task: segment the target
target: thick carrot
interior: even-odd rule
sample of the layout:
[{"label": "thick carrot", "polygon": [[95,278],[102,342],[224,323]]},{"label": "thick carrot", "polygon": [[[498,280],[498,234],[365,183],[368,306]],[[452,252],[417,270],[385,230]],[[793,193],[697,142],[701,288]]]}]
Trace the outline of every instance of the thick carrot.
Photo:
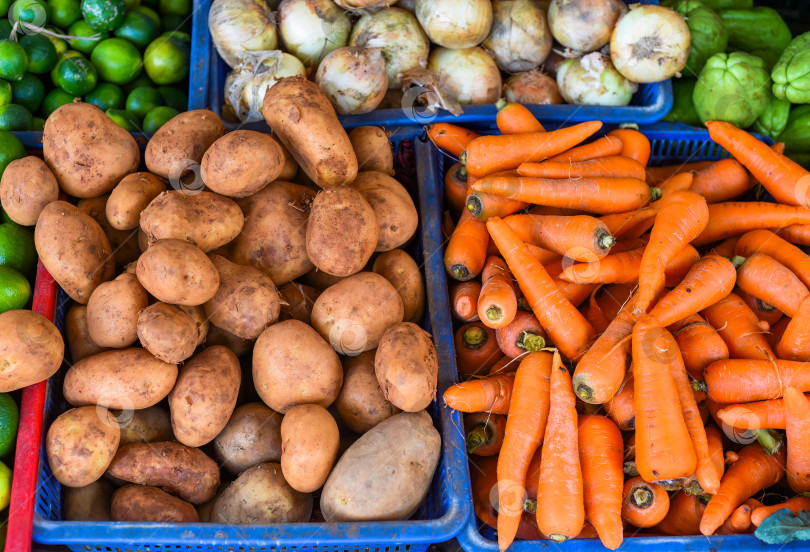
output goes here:
[{"label": "thick carrot", "polygon": [[810,392],[810,363],[784,360],[770,360],[729,359],[715,362],[708,366],[705,372],[705,381],[710,399],[725,404],[773,399],[781,397],[788,386],[792,386],[803,392]]},{"label": "thick carrot", "polygon": [[745,260],[737,271],[737,284],[739,288],[769,305],[771,305],[790,317],[795,316],[801,302],[810,295],[810,291],[792,271],[771,257],[761,253],[754,253]]},{"label": "thick carrot", "polygon": [[777,504],[755,508],[751,514],[751,523],[758,527],[766,518],[782,509],[789,509],[793,514],[797,514],[800,510],[810,510],[810,497],[802,496],[797,496]]},{"label": "thick carrot", "polygon": [[513,215],[503,219],[509,226],[522,242],[527,242],[575,260],[594,261],[602,258],[608,254],[615,241],[604,224],[596,218],[582,215],[575,216]]},{"label": "thick carrot", "polygon": [[511,215],[526,208],[527,202],[518,201],[501,196],[493,194],[478,192],[473,192],[468,194],[465,200],[466,204],[466,208],[473,216],[476,219],[484,222],[493,216],[504,217]]},{"label": "thick carrot", "polygon": [[508,357],[513,359],[521,356],[528,352],[537,352],[546,347],[547,343],[547,335],[537,318],[531,312],[518,311],[513,320],[508,326],[496,329],[495,333],[498,345],[503,353]]},{"label": "thick carrot", "polygon": [[764,202],[722,202],[709,205],[709,223],[703,231],[692,243],[697,247],[702,246],[753,230],[764,228],[781,228],[796,224],[810,224],[810,209],[802,207]]},{"label": "thick carrot", "polygon": [[457,282],[451,289],[451,298],[452,312],[455,318],[464,322],[472,322],[478,320],[478,298],[481,292],[481,285],[478,281]]},{"label": "thick carrot", "polygon": [[810,447],[807,442],[810,437],[810,401],[803,393],[804,389],[788,386],[784,393],[785,418],[786,424],[787,454],[786,469],[788,485],[796,492],[801,494],[810,490]]},{"label": "thick carrot", "polygon": [[583,478],[579,455],[576,401],[568,371],[561,361],[560,353],[555,350],[551,375],[548,417],[542,448],[541,469],[538,486],[537,501],[537,524],[540,531],[556,542],[561,542],[578,535],[582,529],[585,519],[585,513],[583,497]]},{"label": "thick carrot", "polygon": [[457,329],[454,338],[456,357],[457,370],[462,377],[485,374],[490,367],[502,357],[496,339],[495,331],[478,321],[465,324]]},{"label": "thick carrot", "polygon": [[721,479],[724,474],[725,466],[725,458],[723,446],[723,437],[722,433],[718,427],[714,425],[706,425],[705,429],[710,456]]},{"label": "thick carrot", "polygon": [[514,374],[502,374],[458,383],[448,388],[443,395],[443,400],[448,407],[467,413],[478,412],[490,412],[494,414],[507,414],[511,400],[514,378]]},{"label": "thick carrot", "polygon": [[588,143],[574,147],[564,152],[549,158],[548,161],[557,162],[574,163],[602,157],[619,155],[622,149],[622,145],[621,140],[613,136],[605,136]]},{"label": "thick carrot", "polygon": [[[560,275],[560,279],[574,283],[603,283],[626,284],[637,282],[645,247],[628,251],[610,254],[596,262],[574,264],[566,268]],[[665,283],[672,285],[677,284],[685,277],[689,270],[699,260],[699,252],[689,245],[685,245],[669,262],[665,267]]]},{"label": "thick carrot", "polygon": [[695,172],[713,165],[716,161],[700,161],[696,162],[684,163],[676,165],[668,165],[656,167],[646,167],[647,181],[651,186],[670,178],[675,175],[690,172]]},{"label": "thick carrot", "polygon": [[778,226],[773,231],[787,241],[793,244],[803,246],[810,246],[810,224],[795,224],[779,228]]},{"label": "thick carrot", "polygon": [[622,517],[627,523],[641,528],[652,527],[664,520],[669,510],[670,500],[666,490],[654,483],[647,482],[641,477],[637,476],[625,481],[623,488]]},{"label": "thick carrot", "polygon": [[709,166],[694,173],[691,190],[705,197],[707,203],[714,203],[726,201],[736,198],[753,188],[756,183],[741,164],[734,159],[728,158],[716,162]]},{"label": "thick carrot", "polygon": [[616,178],[623,177],[633,178],[641,180],[645,179],[644,167],[632,158],[620,156],[610,156],[572,163],[566,162],[545,161],[540,163],[525,163],[520,165],[517,170],[520,176],[544,178],[610,177]]},{"label": "thick carrot", "polygon": [[702,379],[704,369],[712,362],[729,358],[729,351],[727,346],[716,330],[699,315],[695,314],[670,325],[668,328],[675,338],[682,355],[686,369],[690,376],[695,379]]},{"label": "thick carrot", "polygon": [[708,252],[731,259],[735,256],[735,249],[737,241],[739,241],[740,236],[732,236],[724,240],[711,248]]},{"label": "thick carrot", "polygon": [[760,321],[768,322],[768,327],[775,323],[782,318],[783,313],[771,305],[769,305],[760,299],[749,294],[738,287],[735,292],[755,314]]},{"label": "thick carrot", "polygon": [[699,526],[702,515],[706,505],[702,498],[696,495],[681,491],[674,493],[670,499],[670,503],[667,515],[661,522],[653,527],[653,531],[667,535],[676,536],[695,535],[700,534]]},{"label": "thick carrot", "polygon": [[494,329],[506,327],[513,321],[517,311],[517,299],[511,273],[502,258],[493,256],[488,258],[482,273],[482,279],[483,283],[478,301],[478,316],[483,324]]},{"label": "thick carrot", "polygon": [[466,169],[460,163],[456,163],[450,167],[445,175],[444,184],[444,195],[445,205],[450,207],[456,215],[460,214],[465,207],[466,203],[467,191],[468,184],[466,174]]},{"label": "thick carrot", "polygon": [[458,156],[464,151],[471,141],[480,136],[480,135],[472,131],[450,123],[434,123],[428,126],[427,133],[430,140],[438,147],[445,150],[454,156]]},{"label": "thick carrot", "polygon": [[460,281],[467,281],[480,274],[486,259],[486,253],[489,237],[484,223],[474,219],[470,213],[464,210],[445,250],[444,261],[446,270],[451,277]]},{"label": "thick carrot", "polygon": [[713,305],[703,310],[701,314],[718,333],[726,344],[731,358],[750,359],[773,359],[775,355],[763,331],[760,327],[758,318],[738,295],[732,293]]},{"label": "thick carrot", "polygon": [[735,247],[735,254],[744,257],[748,257],[755,253],[762,253],[769,256],[791,270],[806,286],[810,286],[810,256],[799,248],[769,230],[759,229],[744,234],[738,241]]},{"label": "thick carrot", "polygon": [[503,135],[539,132],[546,132],[543,126],[531,112],[528,108],[517,102],[507,102],[500,98],[496,103],[497,112],[496,117],[496,126]]},{"label": "thick carrot", "polygon": [[608,136],[619,138],[622,143],[621,155],[633,158],[646,168],[649,161],[651,152],[651,145],[648,138],[638,130],[629,129],[616,129],[608,133]]},{"label": "thick carrot", "polygon": [[631,368],[625,381],[619,391],[610,398],[605,404],[606,413],[618,426],[622,431],[629,431],[634,429],[635,424],[634,385]]},{"label": "thick carrot", "polygon": [[486,223],[491,237],[498,247],[537,318],[541,323],[554,344],[569,358],[576,359],[584,352],[596,332],[582,315],[562,294],[546,271],[542,264],[532,256],[503,220],[496,217]]},{"label": "thick carrot", "polygon": [[498,454],[502,445],[505,433],[506,419],[505,415],[494,414],[487,412],[476,412],[466,415],[464,419],[466,438],[467,452],[471,454],[475,454],[479,456],[492,456]]},{"label": "thick carrot", "polygon": [[506,434],[498,459],[498,488],[499,504],[498,529],[498,544],[500,550],[506,550],[514,539],[517,532],[523,510],[525,495],[525,480],[529,464],[543,438],[549,411],[549,390],[552,365],[552,356],[549,352],[530,353],[521,363],[515,375],[512,399],[507,420]]},{"label": "thick carrot", "polygon": [[623,478],[623,442],[621,433],[614,422],[604,416],[593,415],[579,417],[577,431],[579,452],[582,474],[585,511],[587,518],[595,528],[603,545],[613,551],[621,545],[623,538],[623,528],[621,515]]}]

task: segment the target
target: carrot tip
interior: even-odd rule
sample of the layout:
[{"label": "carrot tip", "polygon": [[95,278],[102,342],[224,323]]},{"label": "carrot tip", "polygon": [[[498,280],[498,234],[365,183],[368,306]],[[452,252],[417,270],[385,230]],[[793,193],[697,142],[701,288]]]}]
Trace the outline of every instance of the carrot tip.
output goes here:
[{"label": "carrot tip", "polygon": [[651,190],[651,197],[650,202],[652,202],[656,201],[662,197],[662,192],[660,188],[656,187],[651,187],[650,192]]},{"label": "carrot tip", "polygon": [[467,449],[468,453],[474,453],[477,449],[490,441],[492,437],[491,431],[489,431],[486,425],[480,425],[470,430],[467,434]]},{"label": "carrot tip", "polygon": [[461,281],[465,281],[473,277],[468,268],[461,264],[457,264],[450,267],[450,271],[455,279]]},{"label": "carrot tip", "polygon": [[525,512],[532,514],[536,513],[537,505],[535,499],[527,498],[524,500],[524,504],[523,508]]},{"label": "carrot tip", "polygon": [[467,154],[466,150],[460,154],[459,157],[459,161],[462,165],[466,165],[467,158]]},{"label": "carrot tip", "polygon": [[756,436],[756,440],[768,455],[771,456],[779,452],[783,444],[781,438],[778,433],[771,429],[762,429],[754,431]]},{"label": "carrot tip", "polygon": [[639,476],[639,473],[635,461],[626,461],[623,467],[623,471],[626,475],[630,477],[634,477]]},{"label": "carrot tip", "polygon": [[480,348],[487,340],[488,336],[486,331],[477,326],[472,326],[463,331],[462,337],[462,342],[468,347],[476,349]]},{"label": "carrot tip", "polygon": [[700,392],[708,393],[708,388],[705,380],[693,380],[691,383],[691,387],[693,391]]},{"label": "carrot tip", "polygon": [[634,489],[629,498],[629,501],[636,507],[645,509],[651,506],[654,498],[654,494],[650,489],[645,486],[639,486]]},{"label": "carrot tip", "polygon": [[598,244],[600,248],[606,250],[611,248],[616,242],[615,238],[611,234],[606,233],[601,235],[598,239]]},{"label": "carrot tip", "polygon": [[593,400],[594,393],[592,388],[583,383],[580,382],[575,384],[575,392],[578,397],[584,401],[590,403],[591,400]]},{"label": "carrot tip", "polygon": [[552,534],[548,536],[552,541],[557,542],[559,543],[564,542],[569,539],[569,537],[565,535],[559,534]]},{"label": "carrot tip", "polygon": [[503,316],[503,312],[501,308],[494,306],[490,306],[486,311],[486,315],[487,319],[493,322],[499,321]]},{"label": "carrot tip", "polygon": [[500,111],[505,108],[508,104],[508,103],[505,99],[501,98],[499,99],[498,99],[495,105],[496,109]]},{"label": "carrot tip", "polygon": [[735,269],[739,269],[741,265],[745,262],[746,258],[741,256],[734,256],[731,260],[732,264],[734,265]]},{"label": "carrot tip", "polygon": [[478,218],[482,215],[484,206],[482,200],[474,193],[467,197],[466,204],[467,208],[474,218]]}]

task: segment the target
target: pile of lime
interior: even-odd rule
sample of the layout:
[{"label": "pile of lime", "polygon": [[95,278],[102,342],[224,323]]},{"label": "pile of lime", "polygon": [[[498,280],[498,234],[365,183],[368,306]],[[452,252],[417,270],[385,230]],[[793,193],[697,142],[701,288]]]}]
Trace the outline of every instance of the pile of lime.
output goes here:
[{"label": "pile of lime", "polygon": [[153,132],[177,113],[186,110],[190,53],[191,0],[0,0],[0,27],[0,131],[42,130],[45,120],[55,109],[78,98],[97,105],[115,121],[130,132]]}]

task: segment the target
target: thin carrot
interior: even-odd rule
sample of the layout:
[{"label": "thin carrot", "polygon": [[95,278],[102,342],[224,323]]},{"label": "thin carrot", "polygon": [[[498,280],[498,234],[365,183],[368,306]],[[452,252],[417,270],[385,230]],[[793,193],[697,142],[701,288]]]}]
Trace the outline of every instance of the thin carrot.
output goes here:
[{"label": "thin carrot", "polygon": [[753,230],[763,228],[781,228],[796,224],[810,224],[810,209],[803,207],[763,202],[722,202],[709,205],[709,223],[703,231],[692,243],[697,247],[721,240]]},{"label": "thin carrot", "polygon": [[428,126],[427,133],[430,140],[438,147],[447,151],[454,156],[458,156],[464,151],[471,141],[480,136],[479,134],[454,124],[448,123],[434,123]]},{"label": "thin carrot", "polygon": [[810,401],[803,393],[804,389],[791,386],[786,387],[784,394],[784,400],[786,424],[787,453],[786,470],[788,483],[792,490],[798,493],[810,492],[810,448],[807,441],[810,437]]},{"label": "thin carrot", "polygon": [[487,259],[481,278],[483,283],[478,301],[478,316],[483,324],[493,329],[505,327],[513,321],[517,311],[517,299],[511,273],[501,257],[492,256]]},{"label": "thin carrot", "polygon": [[693,178],[692,173],[680,173],[682,174],[675,175],[661,182],[656,186],[661,192],[662,197],[676,191],[684,191],[692,189]]},{"label": "thin carrot", "polygon": [[627,284],[609,284],[601,287],[599,292],[595,296],[595,300],[600,310],[602,310],[608,321],[612,321],[616,316],[623,306],[631,297],[636,287],[634,282]]},{"label": "thin carrot", "polygon": [[705,380],[709,397],[716,402],[726,404],[774,399],[781,397],[788,386],[792,386],[803,392],[810,392],[810,363],[784,360],[770,360],[729,359],[712,363],[705,371]]},{"label": "thin carrot", "polygon": [[496,103],[497,112],[496,117],[496,126],[502,135],[538,132],[546,132],[543,126],[531,112],[528,108],[521,104],[516,102],[507,102],[503,99],[499,99]]},{"label": "thin carrot", "polygon": [[518,366],[519,362],[513,362],[513,359],[504,355],[502,358],[490,367],[488,374],[490,376],[499,374],[514,373]]},{"label": "thin carrot", "polygon": [[701,314],[718,333],[726,344],[731,358],[750,359],[760,359],[764,360],[776,358],[772,348],[759,325],[759,321],[757,317],[738,295],[732,293],[713,305],[703,310]]},{"label": "thin carrot", "polygon": [[712,247],[709,252],[718,255],[731,259],[735,256],[735,250],[736,244],[740,237],[738,236],[734,236],[727,238],[718,244]]},{"label": "thin carrot", "polygon": [[796,224],[774,229],[774,232],[787,241],[795,245],[806,246],[810,246],[810,224]]},{"label": "thin carrot", "polygon": [[465,207],[466,201],[468,183],[464,166],[459,163],[456,163],[450,167],[445,175],[444,184],[444,196],[445,204],[453,209],[455,214],[460,214]]},{"label": "thin carrot", "polygon": [[453,278],[460,281],[467,281],[480,274],[486,259],[486,253],[489,237],[484,223],[474,219],[468,211],[464,210],[445,250],[444,261],[445,267],[449,275]]},{"label": "thin carrot", "polygon": [[654,483],[644,481],[641,477],[637,476],[627,480],[624,484],[623,489],[622,518],[628,523],[640,528],[653,527],[664,520],[670,508],[670,501],[667,492],[660,486]]},{"label": "thin carrot", "polygon": [[532,215],[513,215],[503,219],[521,241],[529,243],[565,256],[571,259],[589,262],[604,258],[615,243],[615,239],[610,234],[607,228],[599,219],[588,216],[554,216]]},{"label": "thin carrot", "polygon": [[735,292],[755,314],[760,321],[768,322],[766,323],[770,326],[782,318],[783,313],[771,305],[769,305],[760,299],[746,292],[739,288],[736,288]]},{"label": "thin carrot", "polygon": [[735,247],[735,254],[739,256],[748,257],[755,253],[762,253],[771,257],[791,270],[806,286],[810,286],[810,256],[797,247],[771,231],[764,229],[759,229],[746,233],[740,238]]},{"label": "thin carrot", "polygon": [[708,204],[726,201],[736,198],[753,188],[756,183],[741,164],[734,159],[728,158],[716,162],[709,166],[695,172],[691,189],[705,198]]},{"label": "thin carrot", "polygon": [[651,145],[648,138],[638,130],[629,129],[616,129],[608,133],[608,136],[619,138],[622,143],[621,155],[633,158],[642,165],[646,167],[649,161],[651,152]]},{"label": "thin carrot", "polygon": [[795,316],[801,302],[810,295],[810,291],[792,271],[771,257],[761,253],[754,253],[745,260],[737,271],[737,285],[744,291],[781,311],[790,317]]},{"label": "thin carrot", "polygon": [[497,414],[508,414],[514,383],[514,374],[502,374],[458,383],[448,388],[443,395],[443,399],[446,405],[452,409],[467,413],[482,412]]},{"label": "thin carrot", "polygon": [[479,456],[492,456],[498,454],[502,445],[504,439],[506,423],[506,418],[504,415],[494,414],[487,412],[478,412],[469,414],[464,417],[466,436],[467,453]]},{"label": "thin carrot", "polygon": [[726,405],[717,412],[718,417],[726,424],[731,427],[742,430],[777,429],[785,429],[786,425],[785,407],[783,398],[774,399],[736,404]]},{"label": "thin carrot", "polygon": [[729,351],[727,346],[715,329],[698,314],[694,314],[670,325],[668,328],[675,338],[682,355],[686,369],[691,377],[698,380],[703,378],[703,371],[712,362],[729,358]]},{"label": "thin carrot", "polygon": [[690,172],[695,172],[701,170],[714,164],[716,161],[699,161],[697,162],[685,163],[655,167],[646,167],[647,181],[651,186],[670,178],[675,175]]},{"label": "thin carrot", "polygon": [[721,431],[715,425],[707,425],[705,430],[710,457],[714,465],[722,480],[725,468],[725,458],[723,446],[723,436]]},{"label": "thin carrot", "polygon": [[609,325],[611,320],[602,309],[596,299],[597,295],[602,289],[605,286],[601,284],[590,294],[588,301],[587,308],[583,305],[581,311],[585,317],[594,328],[597,334],[601,335]]},{"label": "thin carrot", "polygon": [[625,381],[619,391],[612,396],[605,404],[605,409],[607,414],[618,426],[622,431],[629,431],[634,429],[635,425],[634,383],[631,366]]},{"label": "thin carrot", "polygon": [[485,374],[490,367],[502,357],[498,346],[494,330],[487,327],[479,321],[465,324],[457,328],[454,339],[457,369],[460,375],[466,377]]},{"label": "thin carrot", "polygon": [[810,297],[803,300],[799,308],[785,328],[782,336],[777,343],[775,351],[779,358],[789,360],[806,361],[810,360]]},{"label": "thin carrot", "polygon": [[782,509],[789,509],[793,514],[797,514],[800,510],[810,510],[810,497],[802,496],[797,496],[777,504],[755,508],[751,514],[751,523],[758,527],[766,518]]},{"label": "thin carrot", "polygon": [[695,535],[700,534],[699,528],[700,520],[705,509],[706,505],[702,497],[681,491],[672,495],[667,515],[662,521],[653,527],[653,531],[669,535],[676,536]]},{"label": "thin carrot", "polygon": [[537,352],[546,347],[547,341],[547,335],[537,318],[531,312],[518,311],[513,320],[507,327],[495,329],[496,340],[502,352],[508,357],[513,359],[523,355],[528,352]]},{"label": "thin carrot", "polygon": [[478,320],[478,298],[481,292],[481,285],[478,281],[457,282],[451,289],[451,296],[450,300],[454,317],[464,322],[472,322]]},{"label": "thin carrot", "polygon": [[620,156],[610,156],[572,163],[566,162],[544,161],[540,163],[523,163],[516,169],[520,176],[543,178],[568,178],[591,177],[611,177],[616,178],[623,177],[639,179],[643,181],[645,177],[644,167],[632,158]]},{"label": "thin carrot", "polygon": [[548,161],[555,162],[563,162],[568,163],[579,162],[602,157],[619,155],[622,150],[622,144],[620,139],[614,136],[605,136],[588,143],[574,147],[564,152],[554,156],[549,157]]},{"label": "thin carrot", "polygon": [[473,192],[468,194],[465,200],[467,209],[476,219],[484,222],[493,216],[504,217],[511,215],[526,208],[527,203],[492,194],[479,192]]}]

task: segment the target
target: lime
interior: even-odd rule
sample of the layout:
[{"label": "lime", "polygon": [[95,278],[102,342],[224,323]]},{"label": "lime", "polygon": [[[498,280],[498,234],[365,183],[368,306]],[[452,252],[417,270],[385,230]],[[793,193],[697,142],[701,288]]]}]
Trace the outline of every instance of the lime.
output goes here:
[{"label": "lime", "polygon": [[179,111],[170,107],[164,106],[158,106],[149,111],[144,117],[143,130],[146,133],[154,133],[164,124],[175,116],[179,114]]},{"label": "lime", "polygon": [[123,92],[119,86],[109,83],[100,83],[96,88],[85,96],[84,101],[90,103],[94,104],[104,111],[111,109],[118,109],[124,106],[125,97]]},{"label": "lime", "polygon": [[28,65],[28,61],[26,53],[22,46],[16,42],[6,39],[0,40],[0,78],[4,78],[8,80],[19,80],[27,70]]},{"label": "lime", "polygon": [[190,18],[172,14],[163,14],[161,17],[161,31],[164,32],[178,31],[190,33],[191,27]]},{"label": "lime", "polygon": [[85,20],[79,20],[70,25],[67,34],[76,37],[89,37],[82,39],[69,39],[70,47],[85,54],[90,54],[98,44],[109,36],[107,32],[101,32],[94,30]]},{"label": "lime", "polygon": [[19,422],[19,410],[17,405],[13,398],[7,393],[0,393],[0,457],[4,457],[11,451],[14,446]]},{"label": "lime", "polygon": [[11,161],[25,157],[27,153],[20,140],[8,131],[0,131],[0,176],[1,176],[6,167]]},{"label": "lime", "polygon": [[147,74],[155,83],[160,85],[176,83],[184,78],[188,72],[190,54],[188,45],[182,40],[176,37],[170,36],[168,37],[160,37],[150,44],[144,53],[144,64]]},{"label": "lime", "polygon": [[156,11],[149,7],[142,5],[132,9],[132,11],[137,13],[141,13],[148,16],[153,20],[156,25],[160,26],[160,17]]},{"label": "lime", "polygon": [[50,7],[42,0],[16,0],[12,6],[12,11],[10,16],[10,20],[26,22],[38,27],[43,27],[49,21],[50,15]]},{"label": "lime", "polygon": [[30,111],[22,105],[12,103],[0,107],[0,130],[19,131],[26,131],[31,130],[33,123],[33,117]]},{"label": "lime", "polygon": [[125,0],[125,3],[127,11],[131,11],[132,10],[140,5],[140,0]]},{"label": "lime", "polygon": [[134,114],[126,110],[114,109],[108,109],[106,112],[109,117],[117,124],[129,132],[138,132],[140,129],[140,122]]},{"label": "lime", "polygon": [[84,19],[90,26],[99,31],[111,31],[120,25],[124,18],[126,11],[126,4],[125,0],[82,0],[81,5],[81,11]]},{"label": "lime", "polygon": [[46,120],[43,118],[35,116],[33,119],[32,128],[33,131],[38,131],[40,132],[44,130],[44,127]]},{"label": "lime", "polygon": [[147,47],[150,42],[157,38],[159,31],[158,25],[153,21],[149,15],[142,13],[133,11],[127,13],[121,25],[113,32],[116,37],[128,39],[141,50]]},{"label": "lime", "polygon": [[[14,269],[4,266],[0,266],[0,313],[12,310],[22,309],[26,307],[31,297],[31,289],[29,281],[21,273]],[[3,447],[7,444],[5,440],[5,434],[3,405],[0,402],[0,457],[4,456]]]},{"label": "lime", "polygon": [[124,84],[134,79],[140,74],[142,66],[141,56],[136,47],[130,42],[121,38],[108,38],[100,43],[93,51],[91,55],[91,60],[96,67],[102,80],[118,84]]},{"label": "lime", "polygon": [[12,477],[12,471],[7,467],[5,463],[0,462],[0,509],[4,509],[9,506],[11,493]]},{"label": "lime", "polygon": [[59,88],[55,88],[46,95],[43,101],[41,112],[44,116],[48,116],[60,106],[73,102],[74,96],[65,92]]},{"label": "lime", "polygon": [[8,104],[12,102],[12,88],[10,82],[0,79],[0,106]]},{"label": "lime", "polygon": [[170,15],[187,16],[191,14],[192,8],[192,0],[158,0],[158,10],[161,14]]},{"label": "lime", "polygon": [[28,72],[36,74],[44,74],[51,70],[55,64],[57,57],[56,49],[50,40],[44,35],[25,35],[19,39],[19,43],[24,49],[28,58]]},{"label": "lime", "polygon": [[135,115],[140,119],[144,118],[146,114],[154,108],[165,104],[165,101],[156,89],[149,87],[139,87],[130,92],[127,97],[125,109]]},{"label": "lime", "polygon": [[13,0],[0,0],[0,13],[5,14],[3,15],[7,14],[10,8],[13,3]]},{"label": "lime", "polygon": [[[49,39],[53,45],[57,54],[58,55],[64,52],[68,49],[68,42],[64,39],[48,35],[44,35]],[[55,33],[62,33],[62,31],[52,26],[48,25],[45,29]]]},{"label": "lime", "polygon": [[59,27],[66,29],[74,22],[81,18],[81,9],[79,0],[48,0],[51,13],[50,21]]},{"label": "lime", "polygon": [[[0,19],[0,39],[9,39],[12,28],[12,25],[8,19],[2,18],[4,19]],[[5,13],[4,11],[0,11],[0,13]],[[0,3],[2,3],[2,0],[0,0]]]},{"label": "lime", "polygon": [[42,81],[37,76],[30,73],[26,73],[21,80],[12,82],[13,103],[19,104],[23,106],[33,113],[40,107],[45,95],[45,87]]},{"label": "lime", "polygon": [[191,39],[190,34],[181,30],[175,30],[171,31],[166,31],[161,34],[162,37],[172,37],[177,38],[181,40],[186,44],[190,44]]},{"label": "lime", "polygon": [[155,87],[155,83],[152,82],[147,75],[142,73],[137,78],[122,86],[123,91],[127,95],[135,89],[141,87]]},{"label": "lime", "polygon": [[55,84],[68,93],[77,96],[82,96],[95,88],[97,84],[98,78],[96,69],[90,61],[82,57],[71,57],[60,62],[57,72],[57,80]]},{"label": "lime", "polygon": [[27,276],[33,276],[36,268],[37,256],[32,231],[14,222],[5,222],[0,225],[0,265],[12,268]]},{"label": "lime", "polygon": [[84,57],[82,53],[76,50],[67,50],[61,54],[57,55],[57,60],[55,64],[50,73],[51,81],[55,84],[58,79],[58,69],[61,62],[66,59],[74,57]]},{"label": "lime", "polygon": [[186,111],[188,108],[188,96],[184,91],[175,86],[164,86],[157,87],[157,90],[163,98],[166,106],[179,111]]}]

